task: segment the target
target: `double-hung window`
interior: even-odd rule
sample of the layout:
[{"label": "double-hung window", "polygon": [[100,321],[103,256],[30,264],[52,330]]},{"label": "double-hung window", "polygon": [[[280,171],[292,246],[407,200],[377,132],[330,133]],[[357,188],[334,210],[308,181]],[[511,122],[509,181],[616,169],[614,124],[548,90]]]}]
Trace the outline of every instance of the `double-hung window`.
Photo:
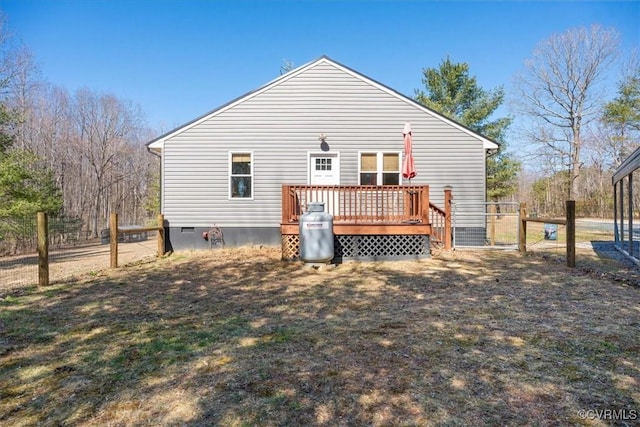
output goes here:
[{"label": "double-hung window", "polygon": [[359,155],[359,181],[360,185],[399,185],[401,181],[400,156],[400,152],[361,152]]},{"label": "double-hung window", "polygon": [[231,199],[253,199],[253,153],[249,152],[231,152],[229,158],[230,165],[229,169],[230,173],[229,178],[229,193]]}]

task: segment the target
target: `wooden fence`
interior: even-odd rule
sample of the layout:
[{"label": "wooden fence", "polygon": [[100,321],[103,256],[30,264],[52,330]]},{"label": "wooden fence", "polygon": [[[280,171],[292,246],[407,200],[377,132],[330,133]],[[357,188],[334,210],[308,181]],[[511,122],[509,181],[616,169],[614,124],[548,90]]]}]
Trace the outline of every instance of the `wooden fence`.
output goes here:
[{"label": "wooden fence", "polygon": [[157,226],[153,227],[127,228],[126,229],[118,227],[118,214],[113,212],[110,216],[110,268],[118,268],[118,234],[132,234],[153,231],[157,231],[158,235],[157,240],[157,254],[159,258],[164,255],[165,242],[164,239],[164,215],[158,215]]},{"label": "wooden fence", "polygon": [[526,253],[526,244],[527,222],[535,222],[553,224],[566,225],[566,240],[567,266],[572,268],[575,267],[575,201],[569,200],[566,203],[566,219],[548,219],[527,216],[526,207],[526,203],[521,203],[520,208],[520,218],[521,222],[519,232],[519,252]]},{"label": "wooden fence", "polygon": [[[118,226],[118,219],[117,214],[111,214],[110,221],[110,264],[111,268],[117,268],[118,264],[118,234],[127,234],[154,231],[158,231],[157,248],[158,256],[164,256],[164,215],[158,215],[158,225],[154,227],[120,229]],[[37,212],[37,242],[38,264],[38,286],[48,286],[50,281],[49,260],[49,242],[48,215],[43,212]]]}]

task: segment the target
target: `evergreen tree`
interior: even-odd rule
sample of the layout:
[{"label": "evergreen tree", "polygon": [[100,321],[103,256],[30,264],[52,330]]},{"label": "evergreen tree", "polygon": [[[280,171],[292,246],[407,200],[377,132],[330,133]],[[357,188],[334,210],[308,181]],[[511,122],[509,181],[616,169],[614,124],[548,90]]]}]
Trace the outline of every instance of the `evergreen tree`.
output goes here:
[{"label": "evergreen tree", "polygon": [[54,180],[52,171],[41,166],[36,156],[28,151],[13,150],[0,154],[0,217],[24,217],[35,216],[36,212],[43,211],[52,214],[58,213],[62,206],[62,195]]},{"label": "evergreen tree", "polygon": [[9,129],[16,123],[12,119],[12,117],[9,111],[4,104],[0,103],[0,154],[4,153],[14,144],[15,138]]},{"label": "evergreen tree", "polygon": [[638,139],[640,135],[640,65],[633,69],[631,74],[623,78],[618,88],[618,96],[604,106],[604,110],[602,121],[613,130],[615,135],[611,139],[610,144],[611,154],[614,160],[614,165],[619,165],[640,143]]},{"label": "evergreen tree", "polygon": [[43,211],[52,214],[58,213],[62,206],[62,195],[56,184],[52,171],[44,166],[38,157],[29,151],[13,147],[15,140],[12,130],[15,126],[15,120],[14,116],[4,103],[0,103],[0,217],[35,217],[36,212]]},{"label": "evergreen tree", "polygon": [[439,68],[427,68],[423,70],[422,82],[426,90],[416,90],[416,100],[422,104],[495,141],[500,144],[500,151],[487,159],[487,197],[495,201],[512,194],[517,190],[517,175],[521,164],[506,154],[505,133],[511,122],[510,118],[501,118],[490,120],[491,116],[504,101],[504,91],[502,87],[487,92],[479,86],[475,77],[469,76],[469,65],[465,63],[455,63],[448,57],[442,61]]}]

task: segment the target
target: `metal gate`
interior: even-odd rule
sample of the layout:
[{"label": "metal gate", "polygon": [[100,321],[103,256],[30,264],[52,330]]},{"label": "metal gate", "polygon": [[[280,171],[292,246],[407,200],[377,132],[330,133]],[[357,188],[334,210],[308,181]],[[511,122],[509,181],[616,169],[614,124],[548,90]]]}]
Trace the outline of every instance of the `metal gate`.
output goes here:
[{"label": "metal gate", "polygon": [[465,203],[452,203],[452,224],[453,248],[482,248],[505,249],[517,249],[520,221],[519,214],[520,208],[519,203],[513,202]]}]

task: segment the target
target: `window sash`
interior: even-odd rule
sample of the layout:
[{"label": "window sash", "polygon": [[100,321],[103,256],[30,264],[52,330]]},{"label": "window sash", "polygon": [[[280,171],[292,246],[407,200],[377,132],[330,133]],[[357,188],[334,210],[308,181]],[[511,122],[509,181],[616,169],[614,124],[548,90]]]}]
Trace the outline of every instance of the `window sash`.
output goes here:
[{"label": "window sash", "polygon": [[229,159],[229,199],[253,199],[253,153],[249,152],[230,152]]},{"label": "window sash", "polygon": [[401,152],[359,152],[359,185],[401,185]]},{"label": "window sash", "polygon": [[366,172],[377,172],[377,153],[362,153],[360,159],[361,157],[361,171]]},{"label": "window sash", "polygon": [[321,158],[319,157],[315,159],[315,170],[318,171],[331,171],[332,169],[332,158]]},{"label": "window sash", "polygon": [[383,172],[400,172],[399,159],[399,154],[395,153],[383,153]]}]

